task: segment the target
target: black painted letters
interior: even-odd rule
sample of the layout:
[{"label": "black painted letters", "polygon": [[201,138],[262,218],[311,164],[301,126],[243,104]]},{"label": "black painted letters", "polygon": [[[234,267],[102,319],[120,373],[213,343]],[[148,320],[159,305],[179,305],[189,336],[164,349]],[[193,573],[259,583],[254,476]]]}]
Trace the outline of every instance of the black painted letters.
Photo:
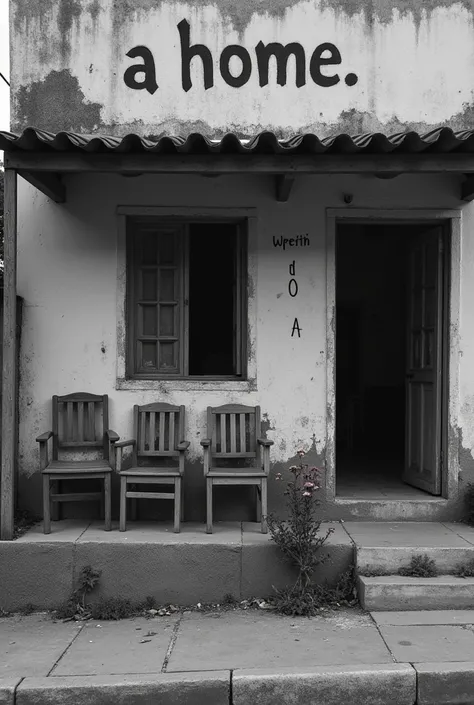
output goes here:
[{"label": "black painted letters", "polygon": [[[141,57],[143,60],[143,64],[135,64],[127,68],[124,74],[124,81],[127,87],[137,90],[147,90],[150,94],[154,94],[158,87],[156,80],[155,64],[152,52],[146,46],[137,46],[128,51],[126,56],[133,58]],[[136,76],[139,73],[144,73],[144,81],[137,81]]]},{"label": "black painted letters", "polygon": [[264,86],[268,84],[269,65],[270,57],[275,56],[277,67],[277,84],[281,86],[285,86],[287,81],[287,66],[289,57],[292,53],[295,57],[296,67],[296,74],[295,79],[297,87],[305,86],[306,80],[306,59],[304,49],[300,43],[294,42],[284,46],[280,43],[271,43],[264,45],[261,41],[255,46],[259,75],[259,85]]},{"label": "black painted letters", "polygon": [[[250,56],[247,50],[243,47],[239,45],[229,45],[222,51],[220,59],[220,70],[222,77],[226,83],[232,87],[240,87],[246,84],[251,76],[252,65]],[[240,59],[242,66],[239,76],[234,76],[230,71],[229,66],[230,60],[232,56],[236,56]]]},{"label": "black painted letters", "polygon": [[214,85],[213,74],[213,61],[211,52],[205,45],[199,44],[190,46],[190,25],[186,20],[182,20],[178,25],[178,30],[180,35],[181,47],[181,62],[182,86],[185,91],[189,91],[192,86],[190,71],[190,66],[192,58],[199,56],[203,62],[204,78],[204,87],[206,90],[210,88]]},{"label": "black painted letters", "polygon": [[[254,48],[255,54],[245,47],[235,44],[225,46],[219,57],[219,69],[223,80],[231,87],[239,88],[245,85],[251,77],[254,60],[258,71],[259,85],[263,87],[269,85],[269,72],[270,62],[273,56],[276,63],[276,83],[280,86],[286,86],[288,79],[288,64],[290,57],[294,57],[295,69],[295,84],[297,88],[305,86],[307,61],[304,47],[298,42],[291,42],[285,45],[279,42],[264,43],[260,40]],[[177,26],[180,38],[181,70],[182,89],[187,92],[192,88],[191,71],[191,62],[196,56],[202,61],[204,89],[208,90],[214,86],[214,62],[217,58],[205,44],[190,44],[190,23],[184,18]],[[131,49],[126,55],[132,58],[141,57],[144,64],[135,64],[127,68],[124,74],[124,81],[127,87],[136,90],[146,90],[152,95],[158,88],[153,54],[147,47],[140,45]],[[339,66],[342,62],[341,53],[333,43],[325,42],[316,47],[311,56],[309,63],[309,73],[313,82],[320,87],[328,88],[339,83],[341,79],[338,73],[328,75],[320,70],[326,66]],[[347,73],[343,79],[347,87],[352,87],[359,81],[356,73]],[[238,75],[230,71],[230,63],[233,56],[238,58],[241,64]],[[138,73],[144,73],[144,81],[137,81],[136,77]]]},{"label": "black painted letters", "polygon": [[[313,53],[310,62],[310,73],[313,80],[317,85],[324,87],[330,87],[336,85],[340,80],[339,75],[335,74],[332,76],[323,75],[321,72],[321,66],[326,65],[337,65],[341,64],[341,54],[334,44],[329,43],[325,43],[318,46]],[[323,58],[322,55],[325,52],[330,52],[330,58]]]}]

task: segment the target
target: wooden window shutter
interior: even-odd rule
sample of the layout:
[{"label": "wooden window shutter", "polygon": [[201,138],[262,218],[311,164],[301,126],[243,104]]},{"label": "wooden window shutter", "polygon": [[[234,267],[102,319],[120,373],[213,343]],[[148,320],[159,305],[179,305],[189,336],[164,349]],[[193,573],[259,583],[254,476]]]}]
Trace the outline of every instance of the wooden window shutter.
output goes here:
[{"label": "wooden window shutter", "polygon": [[133,251],[134,303],[132,315],[133,321],[134,351],[134,373],[141,375],[178,375],[183,373],[181,360],[183,304],[183,235],[182,228],[174,226],[163,226],[137,225],[133,237]]}]

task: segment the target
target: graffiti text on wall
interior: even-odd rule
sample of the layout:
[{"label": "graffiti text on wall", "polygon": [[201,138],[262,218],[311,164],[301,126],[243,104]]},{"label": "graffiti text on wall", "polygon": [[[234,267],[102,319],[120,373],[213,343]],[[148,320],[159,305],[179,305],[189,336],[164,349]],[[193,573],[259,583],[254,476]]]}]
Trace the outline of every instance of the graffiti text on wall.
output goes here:
[{"label": "graffiti text on wall", "polygon": [[[276,63],[276,81],[278,85],[285,86],[288,80],[288,64],[290,57],[294,58],[296,87],[301,87],[311,80],[320,87],[328,88],[336,85],[342,80],[350,87],[357,83],[359,77],[354,73],[347,73],[342,79],[335,68],[342,63],[341,53],[333,43],[325,42],[318,45],[308,58],[300,42],[291,42],[285,45],[277,42],[264,43],[259,40],[254,49],[254,55],[246,48],[237,44],[231,44],[224,47],[219,58],[219,72],[226,84],[235,88],[240,88],[248,82],[254,70],[258,73],[260,87],[268,85],[270,61],[273,56]],[[206,91],[214,86],[215,57],[205,44],[191,44],[189,22],[184,18],[177,26],[180,39],[181,61],[181,78],[182,88],[187,92],[193,87],[191,76],[191,62],[196,58],[201,59],[203,71],[203,84]],[[143,45],[138,45],[129,50],[126,55],[132,59],[141,58],[143,62],[129,66],[124,73],[124,81],[127,87],[136,90],[146,90],[153,95],[159,87],[155,58],[151,50]],[[236,71],[234,57],[237,58],[238,67]]]}]

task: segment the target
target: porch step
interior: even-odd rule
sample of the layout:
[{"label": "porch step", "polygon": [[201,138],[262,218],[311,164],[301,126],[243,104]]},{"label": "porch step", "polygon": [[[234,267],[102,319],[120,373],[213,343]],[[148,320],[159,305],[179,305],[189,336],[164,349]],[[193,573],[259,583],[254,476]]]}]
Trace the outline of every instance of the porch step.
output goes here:
[{"label": "porch step", "polygon": [[370,572],[389,575],[398,573],[400,568],[409,566],[413,555],[426,555],[431,559],[435,561],[438,572],[442,574],[451,574],[462,564],[466,564],[474,560],[474,545],[463,547],[429,546],[385,546],[381,547],[367,546],[356,546],[356,565],[358,573],[366,573]]},{"label": "porch step", "polygon": [[374,577],[358,576],[358,591],[361,604],[363,608],[369,611],[393,611],[474,609],[474,578],[462,578],[451,575],[442,575],[432,578],[417,578],[394,575],[385,575]]}]

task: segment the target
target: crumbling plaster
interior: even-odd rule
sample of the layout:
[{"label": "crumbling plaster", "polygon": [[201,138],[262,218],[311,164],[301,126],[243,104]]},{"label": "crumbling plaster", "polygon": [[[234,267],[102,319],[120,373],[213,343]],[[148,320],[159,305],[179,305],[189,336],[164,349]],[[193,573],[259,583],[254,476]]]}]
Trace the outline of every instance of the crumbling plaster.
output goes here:
[{"label": "crumbling plaster", "polygon": [[[187,437],[190,441],[187,488],[189,506],[199,513],[195,498],[203,498],[200,440],[205,432],[205,412],[207,405],[236,402],[261,405],[268,437],[275,441],[271,454],[273,472],[285,472],[300,447],[306,448],[311,464],[324,465],[326,449],[327,405],[326,367],[328,356],[334,354],[326,346],[326,208],[343,206],[342,193],[352,192],[354,207],[389,208],[459,208],[459,183],[455,176],[403,176],[388,181],[368,177],[300,177],[287,204],[275,202],[271,178],[259,176],[206,178],[170,176],[146,176],[129,179],[113,175],[75,176],[66,177],[69,199],[66,205],[57,206],[20,179],[19,200],[18,290],[24,301],[21,360],[20,405],[20,485],[23,503],[37,506],[40,499],[36,436],[50,427],[50,396],[77,390],[110,394],[111,426],[124,438],[132,433],[132,405],[160,399],[187,405]],[[162,389],[118,389],[116,315],[118,223],[117,205],[148,205],[254,207],[258,213],[256,301],[257,354],[255,388],[240,390],[231,383],[210,384],[166,383]],[[471,363],[474,352],[474,319],[470,314],[474,291],[474,242],[470,236],[474,219],[474,206],[464,205],[462,223],[461,302],[458,414],[456,427],[451,430],[462,441],[460,459],[463,483],[474,478],[472,451],[474,444],[474,374]],[[273,236],[302,234],[307,234],[311,244],[306,248],[283,251],[273,246]],[[274,481],[273,474],[270,483],[270,506],[281,510],[284,501],[282,484]],[[299,290],[296,298],[288,295],[289,267],[294,260]],[[351,515],[350,510],[325,503],[323,512],[332,519]],[[290,336],[295,316],[302,328],[301,337]],[[458,511],[454,501],[449,511]]]}]

